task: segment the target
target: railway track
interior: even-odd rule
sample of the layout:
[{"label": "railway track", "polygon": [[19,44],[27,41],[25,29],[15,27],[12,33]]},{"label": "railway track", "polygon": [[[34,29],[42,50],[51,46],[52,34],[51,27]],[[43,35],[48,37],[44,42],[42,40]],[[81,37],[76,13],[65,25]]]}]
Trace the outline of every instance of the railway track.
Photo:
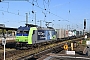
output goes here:
[{"label": "railway track", "polygon": [[[16,60],[21,59],[27,59],[29,57],[30,58],[35,56],[36,57],[37,56],[38,58],[38,56],[46,54],[52,51],[54,50],[52,49],[57,49],[59,46],[60,50],[62,45],[63,46],[65,43],[69,42],[67,43],[71,42],[83,39],[84,38],[79,38],[71,40],[60,42],[59,42],[47,45],[39,47],[26,50],[19,50],[7,51],[6,54],[6,60],[11,60],[12,59]],[[3,59],[3,53],[0,53],[0,60]]]}]

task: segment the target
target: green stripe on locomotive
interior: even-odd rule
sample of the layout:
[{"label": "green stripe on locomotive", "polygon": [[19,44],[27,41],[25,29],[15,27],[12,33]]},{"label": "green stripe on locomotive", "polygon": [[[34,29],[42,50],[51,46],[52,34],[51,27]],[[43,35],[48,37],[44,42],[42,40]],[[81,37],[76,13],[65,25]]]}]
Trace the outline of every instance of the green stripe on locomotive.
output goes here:
[{"label": "green stripe on locomotive", "polygon": [[16,42],[28,42],[28,44],[32,44],[32,35],[34,30],[38,30],[37,29],[36,27],[31,27],[29,31],[29,35],[27,36],[16,36]]},{"label": "green stripe on locomotive", "polygon": [[29,33],[28,40],[28,44],[32,44],[32,35],[34,30],[38,30],[37,29],[36,27],[31,27]]},{"label": "green stripe on locomotive", "polygon": [[56,35],[53,35],[52,40],[56,39]]},{"label": "green stripe on locomotive", "polygon": [[57,30],[53,31],[56,33],[52,36],[52,40],[56,40],[57,39],[56,34],[57,34]]},{"label": "green stripe on locomotive", "polygon": [[16,42],[27,42],[28,40],[28,36],[16,36]]}]

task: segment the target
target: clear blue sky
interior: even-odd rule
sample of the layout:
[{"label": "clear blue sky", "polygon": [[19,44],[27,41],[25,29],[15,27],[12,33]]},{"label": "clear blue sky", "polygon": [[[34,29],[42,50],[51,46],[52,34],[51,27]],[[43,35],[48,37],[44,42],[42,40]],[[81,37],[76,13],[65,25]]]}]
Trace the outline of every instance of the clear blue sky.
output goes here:
[{"label": "clear blue sky", "polygon": [[[83,22],[84,18],[89,19],[90,19],[90,0],[49,0],[49,4],[48,5],[48,0],[29,0],[29,2],[25,1],[11,1],[5,0],[2,2],[0,2],[0,22],[1,24],[5,24],[8,27],[16,27],[16,28],[22,25],[23,26],[24,26],[26,18],[25,16],[27,15],[24,13],[28,13],[29,19],[28,17],[29,23],[35,24],[35,14],[31,14],[33,13],[30,11],[34,10],[36,13],[36,19],[37,21],[39,20],[52,21],[54,25],[53,27],[56,28],[67,28],[67,25],[70,25],[71,30],[72,28],[83,29]],[[89,25],[90,20],[87,20],[87,29],[90,29],[89,26],[90,28],[90,23]],[[45,22],[42,21],[42,26],[45,26]],[[33,1],[34,5],[35,6],[32,6],[31,2],[32,4]],[[39,24],[41,23],[37,22],[37,25],[41,25]],[[44,16],[44,15],[45,12],[46,16],[46,19]],[[70,22],[65,21],[62,20],[64,20],[68,20]],[[46,8],[47,11],[43,10],[44,9]],[[47,12],[48,11],[50,11],[50,14]],[[59,21],[57,20],[61,20],[63,21]],[[58,15],[60,17],[57,17]],[[52,24],[49,25],[52,26]],[[31,3],[29,3],[30,1]],[[42,7],[43,9],[41,9]],[[42,12],[43,12],[44,12],[43,14]],[[51,14],[52,12],[53,14]],[[53,15],[54,13],[55,15]],[[55,16],[56,14],[57,16]]]}]

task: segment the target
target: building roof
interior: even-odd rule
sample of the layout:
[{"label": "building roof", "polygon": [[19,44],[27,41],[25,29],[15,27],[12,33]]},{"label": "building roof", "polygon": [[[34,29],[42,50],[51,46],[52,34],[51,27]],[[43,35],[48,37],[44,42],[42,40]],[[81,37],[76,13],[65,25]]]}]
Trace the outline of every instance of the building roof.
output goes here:
[{"label": "building roof", "polygon": [[17,30],[17,28],[5,27],[0,27],[0,29],[12,30]]}]

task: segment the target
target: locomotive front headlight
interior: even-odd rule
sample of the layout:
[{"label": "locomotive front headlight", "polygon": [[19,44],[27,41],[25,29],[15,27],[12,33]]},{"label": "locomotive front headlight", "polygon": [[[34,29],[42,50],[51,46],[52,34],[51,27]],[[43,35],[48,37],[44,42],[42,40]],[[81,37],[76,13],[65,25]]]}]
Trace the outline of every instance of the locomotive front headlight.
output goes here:
[{"label": "locomotive front headlight", "polygon": [[15,39],[18,41],[19,41],[19,39]]},{"label": "locomotive front headlight", "polygon": [[27,41],[26,38],[25,41]]}]

